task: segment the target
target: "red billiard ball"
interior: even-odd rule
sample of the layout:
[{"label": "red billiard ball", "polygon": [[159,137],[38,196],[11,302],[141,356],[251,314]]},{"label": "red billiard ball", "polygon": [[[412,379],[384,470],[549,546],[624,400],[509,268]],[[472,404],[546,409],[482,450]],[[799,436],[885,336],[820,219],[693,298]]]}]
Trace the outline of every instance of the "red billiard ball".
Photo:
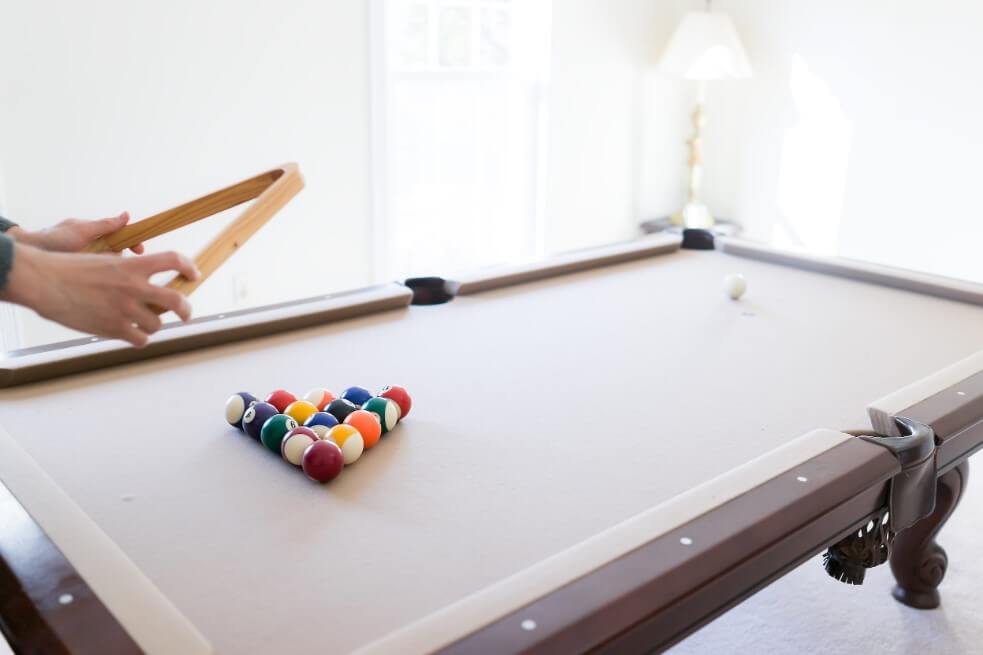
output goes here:
[{"label": "red billiard ball", "polygon": [[338,476],[344,467],[344,456],[340,447],[332,441],[319,440],[307,447],[302,457],[302,469],[306,476],[315,482],[327,482]]},{"label": "red billiard ball", "polygon": [[287,390],[279,389],[270,393],[266,398],[266,402],[274,406],[279,413],[284,413],[286,409],[289,405],[297,400],[295,396]]},{"label": "red billiard ball", "polygon": [[387,398],[393,401],[399,406],[401,414],[400,421],[408,415],[412,406],[412,401],[407,391],[404,387],[396,385],[389,385],[382,390],[378,396]]}]

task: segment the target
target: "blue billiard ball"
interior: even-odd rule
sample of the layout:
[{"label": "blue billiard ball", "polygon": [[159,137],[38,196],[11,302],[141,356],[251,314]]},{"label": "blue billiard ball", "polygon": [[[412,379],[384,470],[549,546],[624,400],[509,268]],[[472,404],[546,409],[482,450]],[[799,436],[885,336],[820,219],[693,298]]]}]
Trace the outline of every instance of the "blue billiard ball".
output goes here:
[{"label": "blue billiard ball", "polygon": [[357,386],[353,386],[344,390],[341,395],[341,398],[347,400],[359,407],[373,397],[373,394],[365,388]]},{"label": "blue billiard ball", "polygon": [[307,427],[311,428],[317,434],[319,438],[324,439],[326,434],[333,427],[339,424],[338,419],[332,414],[325,412],[316,412],[310,416],[304,424]]}]

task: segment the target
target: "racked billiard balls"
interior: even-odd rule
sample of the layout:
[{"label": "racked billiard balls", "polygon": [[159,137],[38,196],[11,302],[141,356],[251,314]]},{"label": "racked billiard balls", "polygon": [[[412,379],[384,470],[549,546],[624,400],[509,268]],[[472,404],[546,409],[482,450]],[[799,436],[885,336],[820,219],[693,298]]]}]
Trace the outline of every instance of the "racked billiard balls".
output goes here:
[{"label": "racked billiard balls", "polygon": [[305,449],[302,459],[302,470],[309,479],[319,482],[327,482],[338,476],[344,468],[344,456],[339,446],[331,440],[319,440]]},{"label": "racked billiard balls", "polygon": [[358,407],[350,401],[345,399],[340,398],[333,401],[327,406],[325,411],[333,415],[339,422],[343,422],[347,416],[358,409]]},{"label": "racked billiard balls", "polygon": [[333,415],[326,412],[320,411],[312,415],[305,421],[304,426],[311,428],[319,436],[322,440],[330,429],[339,424],[339,421]]},{"label": "racked billiard balls", "polygon": [[260,440],[268,449],[275,453],[280,454],[282,442],[286,434],[292,430],[298,427],[297,421],[291,417],[284,414],[277,414],[266,421],[261,430]]},{"label": "racked billiard balls", "polygon": [[362,387],[357,386],[353,386],[344,390],[341,395],[341,398],[349,401],[358,406],[360,406],[370,399],[372,396],[371,392]]},{"label": "racked billiard balls", "polygon": [[273,405],[261,401],[254,404],[246,410],[243,416],[242,425],[243,430],[253,439],[260,440],[262,428],[266,421],[279,413]]},{"label": "racked billiard balls", "polygon": [[226,419],[229,424],[242,430],[242,419],[246,411],[250,406],[258,401],[256,397],[249,393],[245,392],[238,392],[227,399],[225,406],[225,413]]},{"label": "racked billiard balls", "polygon": [[345,466],[352,464],[360,458],[364,450],[364,439],[358,430],[352,426],[347,424],[342,424],[331,428],[324,439],[335,442],[341,449],[344,457]]},{"label": "racked billiard balls", "polygon": [[372,412],[364,410],[358,410],[353,412],[345,419],[344,424],[352,426],[362,435],[365,449],[370,449],[376,444],[381,436],[381,425],[378,415]]},{"label": "racked billiard balls", "polygon": [[319,440],[318,435],[310,428],[301,426],[293,429],[286,434],[283,439],[281,445],[281,454],[284,460],[296,466],[301,466],[304,452],[313,443]]},{"label": "racked billiard balls", "polygon": [[336,399],[336,397],[330,390],[323,388],[316,388],[309,391],[305,394],[303,399],[317,407],[318,411],[324,411],[325,407],[332,401]]},{"label": "racked billiard balls", "polygon": [[297,400],[295,396],[291,392],[281,389],[279,389],[272,392],[267,396],[266,401],[276,407],[279,413],[283,413],[290,404]]},{"label": "racked billiard balls", "polygon": [[374,413],[379,417],[383,435],[393,429],[400,418],[399,413],[399,406],[393,401],[387,398],[379,397],[372,398],[363,405],[362,409]]},{"label": "racked billiard balls", "polygon": [[404,387],[396,385],[388,385],[379,394],[380,397],[387,398],[397,403],[400,409],[400,420],[406,417],[410,412],[412,405],[412,400],[407,391]]},{"label": "racked billiard balls", "polygon": [[292,417],[301,425],[312,415],[318,411],[316,406],[304,400],[297,400],[288,406],[283,413]]}]

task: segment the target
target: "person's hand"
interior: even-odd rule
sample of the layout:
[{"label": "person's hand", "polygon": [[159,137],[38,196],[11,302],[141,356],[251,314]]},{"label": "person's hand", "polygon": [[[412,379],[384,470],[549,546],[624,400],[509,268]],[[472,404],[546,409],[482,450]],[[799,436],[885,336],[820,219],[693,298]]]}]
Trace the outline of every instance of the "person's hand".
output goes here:
[{"label": "person's hand", "polygon": [[[49,251],[60,252],[79,252],[99,238],[115,232],[128,223],[130,217],[127,211],[117,216],[94,220],[67,219],[51,227],[35,232],[28,231],[18,226],[10,229],[9,233],[17,241]],[[139,244],[130,249],[135,253],[140,254],[144,252],[144,244]]]},{"label": "person's hand", "polygon": [[16,244],[13,266],[0,298],[30,307],[42,316],[72,328],[96,335],[123,339],[137,346],[145,346],[150,335],[160,329],[163,321],[149,306],[173,311],[184,321],[190,320],[191,308],[186,297],[179,292],[152,284],[148,279],[156,273],[174,271],[193,281],[201,275],[190,259],[176,253],[169,252],[137,257],[110,257],[94,254],[68,254],[49,252],[21,244]]}]

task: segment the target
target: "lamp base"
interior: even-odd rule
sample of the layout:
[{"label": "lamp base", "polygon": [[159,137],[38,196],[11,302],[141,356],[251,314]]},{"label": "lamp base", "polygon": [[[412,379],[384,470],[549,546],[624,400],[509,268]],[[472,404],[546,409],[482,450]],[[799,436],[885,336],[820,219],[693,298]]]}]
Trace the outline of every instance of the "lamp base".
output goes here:
[{"label": "lamp base", "polygon": [[713,227],[715,223],[713,216],[708,208],[705,204],[697,202],[689,202],[679,211],[672,215],[672,222],[677,225],[689,228],[709,229]]}]

